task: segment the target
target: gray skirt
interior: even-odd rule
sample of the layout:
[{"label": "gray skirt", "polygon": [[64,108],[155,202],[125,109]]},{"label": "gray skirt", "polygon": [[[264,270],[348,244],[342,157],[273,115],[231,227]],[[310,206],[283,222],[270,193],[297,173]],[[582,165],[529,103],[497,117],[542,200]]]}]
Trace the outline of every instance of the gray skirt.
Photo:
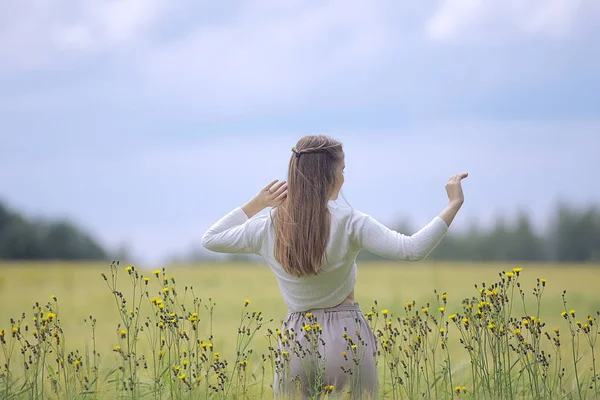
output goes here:
[{"label": "gray skirt", "polygon": [[370,399],[377,399],[379,384],[376,355],[378,350],[377,340],[357,302],[353,304],[342,304],[331,308],[310,310],[305,312],[289,312],[284,321],[281,329],[276,332],[278,339],[277,357],[275,367],[274,391],[276,398],[306,399],[311,398],[319,398],[321,394],[328,393],[331,398],[341,393],[345,399],[349,393],[351,398]]}]

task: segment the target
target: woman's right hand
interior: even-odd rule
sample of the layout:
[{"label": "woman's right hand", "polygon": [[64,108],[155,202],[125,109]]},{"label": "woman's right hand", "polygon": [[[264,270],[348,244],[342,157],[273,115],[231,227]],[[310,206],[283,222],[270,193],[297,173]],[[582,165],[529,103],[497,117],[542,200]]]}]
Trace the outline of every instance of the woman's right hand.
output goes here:
[{"label": "woman's right hand", "polygon": [[461,206],[464,202],[464,194],[462,188],[461,182],[464,178],[468,177],[468,173],[461,173],[450,177],[445,187],[450,203],[454,205]]}]

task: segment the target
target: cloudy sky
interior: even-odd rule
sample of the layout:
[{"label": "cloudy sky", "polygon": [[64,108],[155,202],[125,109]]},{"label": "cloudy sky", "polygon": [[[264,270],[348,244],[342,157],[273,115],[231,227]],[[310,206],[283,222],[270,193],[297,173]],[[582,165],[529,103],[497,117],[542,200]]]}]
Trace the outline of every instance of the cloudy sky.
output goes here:
[{"label": "cloudy sky", "polygon": [[458,230],[472,218],[487,223],[498,213],[527,208],[541,227],[559,198],[578,203],[600,202],[600,35],[600,2],[589,0],[458,0],[406,2],[390,1],[275,1],[57,0],[45,1],[9,0],[0,2],[0,198],[28,214],[72,218],[95,234],[107,247],[127,242],[141,262],[157,263],[169,254],[186,251],[218,217],[246,201],[271,179],[284,179],[292,145],[305,134],[329,134],[344,142],[347,160],[345,195],[352,205],[386,223],[408,216],[415,226],[428,222],[445,204],[444,184],[450,175],[463,171],[471,173],[464,186],[467,200],[454,228]]}]

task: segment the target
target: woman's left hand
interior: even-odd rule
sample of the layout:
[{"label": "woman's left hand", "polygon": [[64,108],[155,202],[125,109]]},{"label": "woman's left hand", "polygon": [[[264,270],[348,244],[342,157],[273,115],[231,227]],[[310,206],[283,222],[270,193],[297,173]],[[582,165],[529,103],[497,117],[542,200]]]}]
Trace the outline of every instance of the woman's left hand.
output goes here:
[{"label": "woman's left hand", "polygon": [[258,202],[266,207],[275,207],[281,204],[287,196],[287,181],[282,181],[274,180],[266,186],[257,194],[256,198]]},{"label": "woman's left hand", "polygon": [[287,182],[285,181],[278,182],[278,180],[274,180],[263,188],[256,196],[242,207],[243,210],[249,218],[261,211],[266,207],[275,207],[281,204],[287,196]]}]

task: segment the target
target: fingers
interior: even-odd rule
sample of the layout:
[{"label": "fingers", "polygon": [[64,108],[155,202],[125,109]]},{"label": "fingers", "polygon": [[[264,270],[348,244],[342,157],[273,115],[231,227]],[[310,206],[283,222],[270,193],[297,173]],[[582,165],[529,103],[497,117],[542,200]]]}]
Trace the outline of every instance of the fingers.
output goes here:
[{"label": "fingers", "polygon": [[279,203],[283,201],[287,196],[287,187],[274,201]]},{"label": "fingers", "polygon": [[263,188],[263,191],[270,191],[270,188],[279,180],[275,179]]},{"label": "fingers", "polygon": [[287,191],[287,182],[283,181],[276,185],[275,187],[272,191],[273,193],[273,197],[277,198],[285,192]]},{"label": "fingers", "polygon": [[457,174],[450,177],[449,182],[454,181],[460,181],[465,178],[468,177],[468,173],[459,173],[461,174]]}]

